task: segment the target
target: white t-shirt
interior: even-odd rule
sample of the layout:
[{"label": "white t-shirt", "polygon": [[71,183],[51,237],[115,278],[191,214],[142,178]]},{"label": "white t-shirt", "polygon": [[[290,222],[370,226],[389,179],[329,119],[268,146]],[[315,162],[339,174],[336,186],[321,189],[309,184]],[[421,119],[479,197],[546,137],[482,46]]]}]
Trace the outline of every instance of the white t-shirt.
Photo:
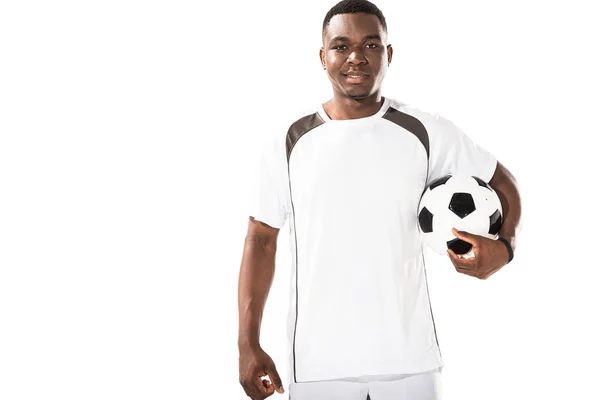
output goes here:
[{"label": "white t-shirt", "polygon": [[270,137],[264,146],[250,200],[249,215],[275,228],[282,228],[288,220],[292,267],[288,323],[290,382],[303,382],[375,375],[412,374],[443,367],[429,297],[422,244],[417,225],[417,208],[423,189],[434,179],[448,174],[465,173],[489,182],[496,169],[496,158],[477,145],[451,122],[443,117],[425,112],[385,97],[381,110],[370,117],[348,120],[330,120],[320,103]]}]

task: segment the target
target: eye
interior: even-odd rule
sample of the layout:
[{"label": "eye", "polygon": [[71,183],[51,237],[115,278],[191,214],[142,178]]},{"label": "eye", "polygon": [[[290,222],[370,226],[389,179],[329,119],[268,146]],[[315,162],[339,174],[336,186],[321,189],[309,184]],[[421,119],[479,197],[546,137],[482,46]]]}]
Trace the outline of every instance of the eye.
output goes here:
[{"label": "eye", "polygon": [[[379,45],[374,43],[370,43],[372,44],[369,44],[366,46],[372,49],[379,47]],[[370,47],[371,46],[373,47]]]},{"label": "eye", "polygon": [[332,49],[337,50],[343,50],[347,47],[344,45],[338,45],[340,46],[336,46],[332,47]]}]

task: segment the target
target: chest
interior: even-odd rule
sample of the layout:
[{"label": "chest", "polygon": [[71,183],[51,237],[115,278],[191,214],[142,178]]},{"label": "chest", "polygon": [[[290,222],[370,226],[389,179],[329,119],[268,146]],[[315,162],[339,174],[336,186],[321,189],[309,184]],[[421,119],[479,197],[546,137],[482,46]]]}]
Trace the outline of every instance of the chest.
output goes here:
[{"label": "chest", "polygon": [[309,132],[298,140],[291,154],[289,162],[289,174],[292,191],[297,198],[326,202],[354,202],[356,206],[377,204],[394,206],[401,203],[416,206],[424,186],[427,172],[427,156],[422,144],[411,134],[400,129],[390,130],[380,130],[372,128],[337,131]]}]

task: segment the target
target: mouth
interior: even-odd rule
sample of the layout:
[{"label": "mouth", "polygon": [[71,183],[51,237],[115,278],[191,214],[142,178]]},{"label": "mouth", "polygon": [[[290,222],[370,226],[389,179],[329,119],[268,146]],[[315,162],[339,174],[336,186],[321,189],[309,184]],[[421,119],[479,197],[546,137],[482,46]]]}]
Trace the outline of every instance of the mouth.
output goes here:
[{"label": "mouth", "polygon": [[348,83],[353,84],[358,84],[363,83],[369,79],[370,75],[362,73],[351,73],[347,74],[342,74],[345,78]]}]

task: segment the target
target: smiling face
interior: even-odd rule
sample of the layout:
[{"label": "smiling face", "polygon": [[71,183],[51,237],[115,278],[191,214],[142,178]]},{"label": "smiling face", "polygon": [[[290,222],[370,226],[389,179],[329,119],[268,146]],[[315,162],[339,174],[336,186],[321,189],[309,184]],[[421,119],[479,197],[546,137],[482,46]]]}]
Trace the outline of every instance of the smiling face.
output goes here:
[{"label": "smiling face", "polygon": [[323,36],[323,46],[320,51],[321,62],[326,69],[335,94],[355,99],[363,99],[378,93],[392,56],[392,46],[387,44],[387,34],[383,29],[379,20],[375,15],[363,13],[336,14],[331,20]]}]

